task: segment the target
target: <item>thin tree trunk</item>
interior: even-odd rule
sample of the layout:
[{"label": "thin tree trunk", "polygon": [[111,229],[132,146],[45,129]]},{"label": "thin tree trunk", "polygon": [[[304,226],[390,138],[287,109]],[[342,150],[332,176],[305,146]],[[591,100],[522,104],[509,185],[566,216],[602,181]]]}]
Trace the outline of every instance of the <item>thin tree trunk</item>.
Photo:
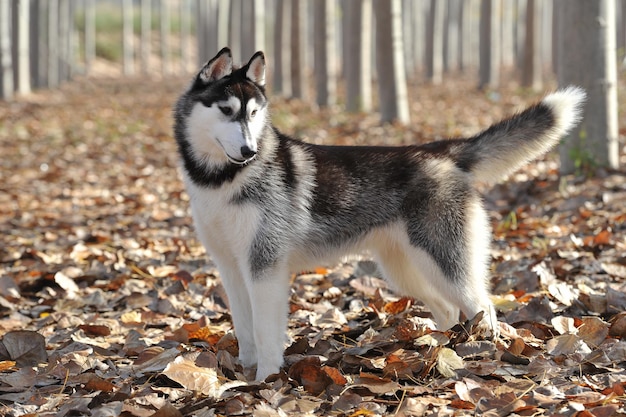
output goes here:
[{"label": "thin tree trunk", "polygon": [[162,74],[166,75],[170,73],[170,62],[171,58],[170,47],[170,38],[169,34],[170,30],[170,15],[169,4],[167,0],[160,0],[160,42],[161,62]]},{"label": "thin tree trunk", "polygon": [[71,9],[70,0],[60,0],[59,3],[58,27],[59,33],[59,77],[60,81],[66,81],[70,79],[71,75],[71,48],[70,11]]},{"label": "thin tree trunk", "polygon": [[124,75],[129,76],[135,74],[134,55],[134,50],[133,17],[133,0],[122,0],[123,31],[122,48],[123,46],[123,71]]},{"label": "thin tree trunk", "polygon": [[141,0],[141,32],[140,39],[141,61],[141,72],[147,75],[150,71],[150,61],[152,50],[152,29],[151,25],[152,15],[152,0]]},{"label": "thin tree trunk", "polygon": [[317,104],[323,107],[335,104],[336,98],[336,79],[337,75],[335,33],[335,5],[334,1],[328,0],[317,0],[314,4],[314,51],[316,98]]},{"label": "thin tree trunk", "polygon": [[[243,0],[230,0],[230,13],[229,40],[228,44],[230,47],[235,62],[243,61],[244,60],[242,52],[242,27],[241,29]],[[246,27],[249,28],[249,21]]]},{"label": "thin tree trunk", "polygon": [[0,0],[0,22],[3,22],[0,26],[0,98],[7,100],[12,99],[14,91],[12,58],[11,49],[11,25],[8,23],[11,22],[11,11],[10,6],[11,0]]},{"label": "thin tree trunk", "polygon": [[181,46],[180,49],[180,69],[183,74],[187,73],[191,59],[190,45],[191,17],[191,7],[190,0],[180,0],[179,10]]},{"label": "thin tree trunk", "polygon": [[253,42],[254,48],[254,52],[265,49],[266,44],[265,33],[265,9],[263,0],[253,0],[254,16],[254,37]]},{"label": "thin tree trunk", "polygon": [[246,1],[241,8],[240,34],[241,46],[241,56],[240,58],[242,62],[246,62],[255,53],[254,34],[255,36],[254,25],[255,22],[254,17],[254,2],[250,1]]},{"label": "thin tree trunk", "polygon": [[617,103],[617,81],[615,41],[615,0],[569,0],[559,4],[559,54],[558,77],[560,86],[566,86],[571,84],[583,86],[587,91],[588,99],[583,123],[565,139],[560,147],[561,172],[565,174],[572,173],[581,168],[593,168],[598,165],[618,169],[619,161]]},{"label": "thin tree trunk", "polygon": [[522,85],[535,90],[539,90],[542,86],[542,53],[540,40],[542,39],[541,34],[541,9],[540,4],[541,0],[527,0],[526,21],[526,34],[524,60],[524,66],[522,74]]},{"label": "thin tree trunk", "polygon": [[52,88],[57,87],[60,81],[59,62],[60,62],[59,51],[59,0],[48,0],[48,13],[49,11],[48,20],[48,87]]},{"label": "thin tree trunk", "polygon": [[480,23],[480,53],[479,88],[482,89],[499,87],[500,81],[500,65],[501,61],[500,38],[500,8],[501,4],[500,0],[481,0]]},{"label": "thin tree trunk", "polygon": [[352,112],[363,111],[370,111],[372,106],[372,89],[371,85],[372,81],[371,54],[372,47],[371,43],[372,35],[372,29],[371,25],[372,17],[372,7],[371,0],[353,0],[347,3],[348,27],[348,52],[349,56],[346,62],[346,73],[351,74],[346,79],[346,88],[347,92],[346,105],[347,110]]},{"label": "thin tree trunk", "polygon": [[291,33],[290,22],[291,13],[289,0],[277,0],[275,12],[276,14],[276,19],[274,27],[274,78],[273,76],[274,92],[290,98],[292,94],[290,64],[290,51],[289,34]]},{"label": "thin tree trunk", "polygon": [[445,9],[446,3],[441,1],[431,0],[430,5],[430,16],[427,23],[426,61],[426,76],[429,81],[434,84],[441,84],[443,77],[443,70],[444,64],[443,59],[444,55],[443,46],[443,36],[446,10]]},{"label": "thin tree trunk", "polygon": [[402,54],[403,50],[401,28],[401,0],[375,0],[376,22],[376,33],[377,67],[381,113],[381,120],[384,124],[397,120],[404,125],[410,123],[406,79]]},{"label": "thin tree trunk", "polygon": [[[231,0],[218,0],[218,7],[217,42],[217,50],[229,45],[229,37],[230,15],[230,8]],[[209,57],[213,56],[217,51],[210,51]]]},{"label": "thin tree trunk", "polygon": [[84,46],[85,62],[85,70],[88,75],[91,72],[93,63],[96,56],[96,28],[95,24],[96,16],[95,0],[85,0],[84,27],[85,25],[85,42]]},{"label": "thin tree trunk", "polygon": [[291,64],[290,66],[292,82],[292,97],[301,99],[306,98],[307,94],[305,86],[307,73],[304,63],[305,59],[304,34],[305,21],[304,20],[304,10],[305,2],[302,0],[291,0],[291,40],[290,44],[291,48]]},{"label": "thin tree trunk", "polygon": [[513,67],[515,62],[513,39],[513,30],[515,15],[515,3],[511,0],[505,0],[502,4],[502,20],[501,18],[502,25],[501,29],[502,49],[502,59],[501,63],[504,68],[509,69]]}]

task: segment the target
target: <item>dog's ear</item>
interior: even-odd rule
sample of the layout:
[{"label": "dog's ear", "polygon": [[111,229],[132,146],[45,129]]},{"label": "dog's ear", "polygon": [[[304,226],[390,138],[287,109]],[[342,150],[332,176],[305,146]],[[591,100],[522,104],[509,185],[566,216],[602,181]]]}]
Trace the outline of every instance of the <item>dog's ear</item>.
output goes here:
[{"label": "dog's ear", "polygon": [[252,57],[247,65],[246,77],[261,87],[265,87],[265,59],[263,51],[257,51]]},{"label": "dog's ear", "polygon": [[204,83],[216,81],[232,73],[233,63],[231,50],[227,47],[225,47],[201,69],[198,75],[198,80]]}]

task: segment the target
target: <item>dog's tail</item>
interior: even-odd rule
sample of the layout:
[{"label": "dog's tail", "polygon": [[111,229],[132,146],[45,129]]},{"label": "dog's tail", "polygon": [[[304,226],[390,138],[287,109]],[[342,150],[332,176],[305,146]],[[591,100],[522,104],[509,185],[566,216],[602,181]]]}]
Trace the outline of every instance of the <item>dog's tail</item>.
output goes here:
[{"label": "dog's tail", "polygon": [[474,137],[460,143],[460,149],[453,146],[450,153],[460,166],[471,172],[477,181],[493,183],[514,172],[528,162],[544,154],[557,144],[560,139],[582,119],[582,108],[586,98],[585,91],[578,87],[569,87],[546,96],[543,100],[510,118],[493,125],[483,132]]}]

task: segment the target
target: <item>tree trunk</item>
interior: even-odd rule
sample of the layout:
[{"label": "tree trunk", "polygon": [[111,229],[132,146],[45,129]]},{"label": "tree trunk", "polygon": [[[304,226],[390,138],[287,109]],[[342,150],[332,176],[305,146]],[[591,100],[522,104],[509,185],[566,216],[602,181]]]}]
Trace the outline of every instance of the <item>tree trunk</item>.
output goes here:
[{"label": "tree trunk", "polygon": [[60,81],[59,64],[60,59],[59,54],[59,0],[48,0],[48,66],[48,87],[52,88],[57,87]]},{"label": "tree trunk", "polygon": [[372,29],[371,25],[372,15],[372,7],[371,0],[354,0],[348,2],[346,11],[348,23],[348,47],[346,65],[346,73],[351,75],[346,80],[346,109],[351,112],[364,111],[370,111],[372,106],[372,94],[371,85],[372,79],[371,58],[371,49]]},{"label": "tree trunk", "polygon": [[230,7],[231,0],[218,0],[217,11],[217,20],[218,18],[217,27],[217,50],[209,52],[208,58],[209,58],[216,54],[222,48],[229,45]]},{"label": "tree trunk", "polygon": [[509,69],[513,67],[515,62],[513,40],[513,30],[515,15],[515,3],[511,0],[505,0],[502,4],[501,36],[502,44],[501,43],[502,51],[502,59],[501,63],[504,68]]},{"label": "tree trunk", "polygon": [[70,79],[72,67],[71,66],[72,61],[71,40],[71,20],[70,15],[71,7],[70,0],[60,0],[59,3],[58,26],[59,48],[58,46],[59,68],[59,81],[66,81]]},{"label": "tree trunk", "polygon": [[559,17],[558,78],[560,86],[579,85],[586,89],[588,96],[583,123],[563,141],[560,147],[561,173],[566,174],[572,173],[579,169],[586,169],[598,166],[619,168],[617,97],[617,78],[615,40],[615,0],[569,0],[560,4]]},{"label": "tree trunk", "polygon": [[291,73],[292,91],[292,97],[302,99],[304,99],[308,96],[306,88],[307,69],[305,64],[305,48],[304,43],[305,25],[304,12],[306,4],[303,0],[291,0],[291,35],[290,39],[291,55],[290,69]]},{"label": "tree trunk", "polygon": [[526,21],[526,36],[524,54],[524,67],[522,73],[522,85],[535,90],[539,90],[542,86],[542,47],[540,41],[542,39],[541,32],[541,0],[527,0]]},{"label": "tree trunk", "polygon": [[265,50],[266,43],[265,36],[265,9],[263,0],[253,0],[254,16],[254,37],[253,42],[254,48],[254,52],[261,50]]},{"label": "tree trunk", "polygon": [[[229,45],[232,53],[233,58],[235,63],[244,61],[242,50],[243,50],[242,45],[243,30],[241,26],[242,24],[242,16],[243,0],[230,0],[230,16],[229,37],[229,41],[227,45]],[[250,28],[249,21],[245,28]]]},{"label": "tree trunk", "polygon": [[289,38],[291,32],[290,25],[290,21],[291,13],[289,0],[277,0],[275,10],[276,16],[274,28],[274,67],[273,88],[275,92],[289,98],[292,94],[291,93],[290,51],[291,53]]},{"label": "tree trunk", "polygon": [[122,47],[123,51],[123,73],[127,76],[135,74],[134,57],[134,52],[133,13],[133,0],[123,0],[122,3],[123,29]]},{"label": "tree trunk", "polygon": [[169,4],[167,0],[160,0],[160,40],[161,62],[162,74],[166,75],[170,73],[170,58],[171,60],[169,35],[170,29],[170,15]]},{"label": "tree trunk", "polygon": [[28,94],[31,92],[30,73],[29,35],[30,4],[28,0],[13,1],[14,13],[16,17],[14,21],[14,27],[16,51],[15,62],[15,70],[14,74],[16,91],[20,94]]},{"label": "tree trunk", "polygon": [[376,24],[376,47],[377,57],[376,62],[378,77],[381,119],[382,123],[388,123],[396,120],[403,124],[407,124],[410,122],[406,80],[402,51],[403,51],[401,31],[401,0],[375,0]]},{"label": "tree trunk", "polygon": [[446,52],[446,63],[445,67],[447,72],[459,70],[459,44],[460,22],[460,0],[449,0],[446,16],[446,28],[447,38],[445,50]]},{"label": "tree trunk", "polygon": [[88,75],[91,72],[92,66],[96,56],[96,25],[95,27],[96,15],[95,0],[86,0],[85,3],[84,24],[85,28],[84,42],[85,66],[85,71]]},{"label": "tree trunk", "polygon": [[183,74],[187,73],[191,59],[190,48],[189,42],[190,44],[191,20],[191,9],[190,0],[180,0],[179,8],[180,30],[181,44],[180,51],[180,68]]},{"label": "tree trunk", "polygon": [[140,42],[141,60],[141,72],[147,75],[150,71],[150,61],[152,50],[151,40],[152,38],[152,29],[151,25],[152,15],[152,0],[141,0],[140,6],[141,14]]},{"label": "tree trunk", "polygon": [[335,2],[330,0],[317,0],[314,4],[314,51],[316,98],[317,104],[323,107],[335,104],[336,98],[336,81],[337,74],[335,32]]},{"label": "tree trunk", "polygon": [[494,88],[498,88],[500,83],[500,64],[501,60],[500,39],[500,14],[501,0],[481,0],[480,21],[480,38],[479,89]]},{"label": "tree trunk", "polygon": [[11,25],[7,23],[11,22],[11,13],[10,6],[11,0],[0,0],[0,22],[3,22],[0,26],[0,98],[7,100],[12,99],[14,91],[12,58],[11,51]]},{"label": "tree trunk", "polygon": [[426,49],[426,77],[432,84],[441,84],[443,76],[443,58],[444,54],[443,47],[443,37],[445,17],[446,12],[445,9],[446,3],[441,1],[431,0],[430,5],[430,12],[427,24]]}]

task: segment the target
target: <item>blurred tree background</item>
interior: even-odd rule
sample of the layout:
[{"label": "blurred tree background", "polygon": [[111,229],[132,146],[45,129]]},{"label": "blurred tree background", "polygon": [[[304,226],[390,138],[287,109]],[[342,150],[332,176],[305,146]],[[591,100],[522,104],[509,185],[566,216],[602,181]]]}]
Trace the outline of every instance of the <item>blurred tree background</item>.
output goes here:
[{"label": "blurred tree background", "polygon": [[619,159],[617,108],[618,65],[622,65],[626,42],[625,1],[621,0],[552,0],[123,0],[0,0],[0,99],[9,100],[16,94],[28,94],[32,89],[52,88],[77,76],[169,76],[190,74],[224,46],[231,46],[236,60],[244,62],[257,50],[265,50],[269,63],[269,88],[274,94],[308,101],[322,107],[336,105],[351,112],[379,111],[382,122],[410,123],[409,101],[420,97],[408,97],[407,83],[428,83],[436,85],[458,76],[475,76],[477,88],[497,98],[503,79],[516,78],[522,87],[534,91],[572,84],[582,85],[589,93],[589,104],[583,125],[561,147],[562,172],[572,172],[584,164],[617,168]]}]

